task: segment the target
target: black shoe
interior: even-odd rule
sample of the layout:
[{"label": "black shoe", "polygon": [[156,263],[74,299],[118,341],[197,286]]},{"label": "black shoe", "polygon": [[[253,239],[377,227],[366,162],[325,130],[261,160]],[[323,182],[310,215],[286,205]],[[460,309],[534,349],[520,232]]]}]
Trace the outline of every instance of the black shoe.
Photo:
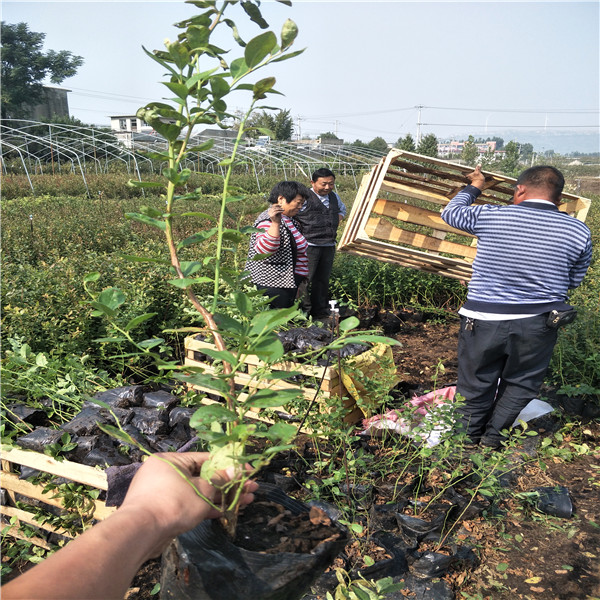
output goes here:
[{"label": "black shoe", "polygon": [[496,450],[502,448],[502,442],[503,440],[491,438],[489,437],[483,436],[480,441],[480,445],[484,447],[489,449]]}]

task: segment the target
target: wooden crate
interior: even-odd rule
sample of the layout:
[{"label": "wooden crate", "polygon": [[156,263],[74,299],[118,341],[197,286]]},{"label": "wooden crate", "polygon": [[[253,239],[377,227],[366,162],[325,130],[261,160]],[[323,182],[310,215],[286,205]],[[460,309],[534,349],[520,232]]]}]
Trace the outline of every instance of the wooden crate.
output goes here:
[{"label": "wooden crate", "polygon": [[[466,281],[470,279],[472,271],[471,265],[476,253],[476,237],[448,226],[440,217],[441,210],[467,183],[465,176],[474,168],[399,150],[392,150],[370,173],[364,176],[338,247],[340,250]],[[499,174],[483,171],[495,183],[478,197],[475,204],[511,204],[516,179]],[[582,221],[586,219],[591,200],[563,192],[563,202],[559,209]]]},{"label": "wooden crate", "polygon": [[[301,373],[315,383],[315,387],[304,386],[298,383],[281,380],[270,380],[262,382],[251,375],[258,369],[264,366],[264,363],[255,356],[248,356],[245,361],[247,373],[238,373],[235,378],[235,383],[242,388],[249,386],[255,386],[259,388],[282,389],[296,389],[300,388],[305,398],[312,400],[315,395],[316,385],[323,379],[318,396],[320,399],[334,397],[341,398],[342,405],[346,412],[344,422],[356,424],[363,416],[354,399],[350,397],[340,379],[337,366],[330,366],[326,367],[306,365],[289,361],[278,363],[272,366],[272,370],[289,372],[293,371]],[[216,349],[213,344],[197,339],[193,335],[185,338],[185,366],[201,367],[207,373],[215,373],[215,367],[208,361],[203,353],[203,349]],[[195,385],[192,388],[215,394],[214,390]],[[244,391],[239,394],[240,401],[246,400],[247,395]],[[259,409],[253,411],[256,418],[261,418]]]},{"label": "wooden crate", "polygon": [[[44,486],[35,484],[28,481],[19,479],[19,474],[15,472],[17,467],[21,465],[87,485],[100,490],[107,490],[107,480],[105,472],[96,468],[65,460],[58,461],[49,456],[28,450],[12,449],[2,453],[1,468],[1,483],[2,489],[6,490],[7,504],[0,507],[0,512],[5,520],[9,520],[13,517],[17,517],[17,523],[8,529],[8,534],[15,538],[26,539],[36,545],[50,550],[48,542],[40,535],[29,538],[22,533],[19,528],[19,524],[28,524],[40,530],[57,534],[69,539],[74,538],[71,533],[47,523],[42,524],[35,520],[30,512],[16,508],[17,494],[43,503],[47,505],[65,510],[63,500],[59,498],[52,498],[53,492],[43,493]],[[113,507],[107,507],[103,501],[95,500],[93,512],[90,516],[96,520],[103,520],[117,509]]]}]

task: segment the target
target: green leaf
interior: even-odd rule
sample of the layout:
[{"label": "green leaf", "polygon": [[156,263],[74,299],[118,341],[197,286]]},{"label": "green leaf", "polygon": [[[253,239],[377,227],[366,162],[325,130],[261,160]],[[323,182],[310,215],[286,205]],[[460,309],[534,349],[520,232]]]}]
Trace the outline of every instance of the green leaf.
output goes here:
[{"label": "green leaf", "polygon": [[138,446],[137,442],[128,434],[122,431],[116,427],[111,425],[98,422],[97,425],[103,432],[114,438],[133,446]]},{"label": "green leaf", "polygon": [[156,347],[164,343],[164,339],[162,338],[152,338],[150,339],[149,339],[138,342],[138,346],[149,349]]},{"label": "green leaf", "polygon": [[255,316],[252,320],[252,327],[249,335],[255,335],[260,334],[267,330],[275,329],[284,324],[297,315],[299,311],[295,307],[271,310],[264,311]]},{"label": "green leaf", "polygon": [[126,341],[126,337],[102,337],[100,338],[96,338],[92,341],[99,343],[118,343]]},{"label": "green leaf", "polygon": [[273,390],[271,389],[259,389],[253,394],[249,396],[243,404],[247,407],[268,408],[284,406],[303,395],[300,389]]},{"label": "green leaf", "polygon": [[129,321],[125,327],[125,331],[130,331],[139,325],[157,315],[159,313],[146,313],[133,318]]},{"label": "green leaf", "polygon": [[184,289],[188,287],[193,285],[213,282],[214,281],[211,277],[201,276],[203,277],[191,278],[180,278],[169,280],[168,281],[169,284],[181,289]]},{"label": "green leaf", "polygon": [[244,449],[242,443],[231,442],[221,447],[212,448],[210,458],[202,464],[200,476],[207,481],[211,481],[215,475],[217,471],[226,469],[229,467],[238,465],[243,454]]},{"label": "green leaf", "polygon": [[189,93],[189,89],[186,85],[181,83],[167,82],[162,82],[166,87],[178,97],[185,100]]},{"label": "green leaf", "polygon": [[178,250],[189,246],[194,244],[201,243],[213,236],[218,232],[218,229],[215,227],[209,230],[196,233],[178,243]]},{"label": "green leaf", "polygon": [[253,68],[259,65],[264,58],[269,55],[272,49],[276,46],[277,42],[274,32],[268,31],[250,40],[246,46],[244,53],[245,61],[249,68]]},{"label": "green leaf", "polygon": [[168,265],[172,264],[168,260],[148,257],[143,257],[123,254],[119,254],[119,256],[126,260],[134,262],[146,262],[158,264]]},{"label": "green leaf", "polygon": [[210,81],[210,85],[214,98],[221,98],[229,93],[230,87],[228,83],[221,77],[213,77]]},{"label": "green leaf", "polygon": [[339,327],[341,332],[346,332],[354,329],[359,326],[360,322],[358,318],[353,316],[343,320],[339,323]]},{"label": "green leaf", "polygon": [[[211,75],[217,71],[217,68],[215,68],[210,70],[195,74],[186,80],[185,85],[190,89],[198,83],[206,81],[209,79]],[[210,142],[214,142],[214,140],[210,140]]]},{"label": "green leaf", "polygon": [[97,281],[100,277],[101,276],[99,272],[93,272],[88,274],[84,277],[83,281],[87,283]]},{"label": "green leaf", "polygon": [[291,19],[287,19],[284,23],[282,27],[281,36],[281,49],[284,50],[291,46],[296,38],[298,34],[298,27]]},{"label": "green leaf", "polygon": [[166,225],[165,221],[155,219],[142,214],[136,213],[126,213],[125,216],[130,219],[135,220],[147,225],[151,226],[156,227],[164,231],[166,230]]},{"label": "green leaf", "polygon": [[237,307],[241,314],[247,315],[251,312],[252,308],[252,304],[247,294],[240,292],[234,292],[233,296]]},{"label": "green leaf", "polygon": [[224,350],[223,351],[210,349],[211,348],[205,348],[201,351],[205,354],[216,360],[226,362],[232,365],[236,364],[237,360],[235,356],[231,352]]},{"label": "green leaf", "polygon": [[232,76],[235,81],[240,78],[248,72],[249,70],[248,66],[243,58],[239,58],[232,61],[230,65],[230,71]]},{"label": "green leaf", "polygon": [[189,62],[189,53],[182,44],[176,41],[174,42],[167,41],[165,44],[167,50],[170,57],[179,69],[182,70],[186,67]]},{"label": "green leaf", "polygon": [[187,39],[191,49],[194,50],[205,48],[209,42],[210,34],[211,33],[209,28],[205,26],[194,26],[196,25],[188,27],[187,32]]},{"label": "green leaf", "polygon": [[305,49],[302,49],[297,51],[285,54],[286,55],[279,56],[271,60],[272,63],[290,59],[295,57],[303,53]]},{"label": "green leaf", "polygon": [[237,417],[236,413],[229,410],[224,406],[220,404],[212,404],[199,407],[193,414],[190,419],[190,427],[195,429],[214,422],[222,423],[235,421]]},{"label": "green leaf", "polygon": [[[198,212],[185,212],[180,214],[180,216],[185,217],[195,217],[199,218],[206,219],[213,221],[215,220],[212,216],[206,213]],[[186,199],[183,195],[181,198]]]},{"label": "green leaf", "polygon": [[180,261],[180,268],[182,272],[185,276],[189,276],[194,274],[199,270],[203,268],[203,263],[196,261]]},{"label": "green leaf", "polygon": [[232,34],[235,40],[240,46],[244,47],[246,44],[240,36],[236,25],[235,22],[230,19],[224,19],[223,21],[231,28],[232,32]]},{"label": "green leaf", "polygon": [[161,584],[160,583],[156,583],[150,592],[150,595],[153,596],[159,593],[161,588]]},{"label": "green leaf", "polygon": [[97,302],[111,309],[111,310],[115,310],[120,306],[126,301],[126,297],[121,290],[117,288],[112,287],[104,290],[99,294]]},{"label": "green leaf", "polygon": [[39,352],[36,356],[35,362],[37,366],[42,367],[46,367],[48,364],[48,360],[45,354]]},{"label": "green leaf", "polygon": [[227,315],[219,313],[215,313],[214,318],[216,324],[218,328],[235,333],[243,334],[244,328],[242,324],[238,321]]},{"label": "green leaf", "polygon": [[224,240],[229,241],[235,243],[239,243],[245,240],[247,238],[237,230],[229,229],[225,229],[222,236]]},{"label": "green leaf", "polygon": [[270,334],[270,335],[261,339],[256,343],[251,345],[251,352],[260,358],[260,359],[271,362],[275,362],[283,356],[285,352],[283,345],[279,339],[275,334]]},{"label": "green leaf", "polygon": [[272,90],[277,80],[273,77],[269,77],[260,80],[253,85],[253,97],[256,99],[263,99],[266,93]]},{"label": "green leaf", "polygon": [[297,432],[297,428],[290,423],[278,422],[269,427],[264,437],[274,442],[281,441],[284,443],[289,443],[295,436]]},{"label": "green leaf", "polygon": [[250,1],[243,1],[241,4],[243,8],[253,22],[255,22],[261,29],[265,29],[268,27],[268,23],[264,20],[258,7]]},{"label": "green leaf", "polygon": [[496,565],[496,570],[500,572],[505,572],[508,568],[509,567],[508,563],[498,563],[497,567]]},{"label": "green leaf", "polygon": [[193,385],[196,385],[201,388],[205,388],[219,392],[223,395],[227,394],[229,389],[227,383],[211,375],[197,372],[199,373],[185,374],[174,373],[173,377],[177,379]]},{"label": "green leaf", "polygon": [[160,182],[147,182],[132,180],[128,180],[127,184],[129,187],[140,188],[157,188],[164,187],[164,184]]},{"label": "green leaf", "polygon": [[296,376],[301,375],[301,371],[289,371],[270,371],[261,375],[261,379],[266,380],[284,380],[289,379]]}]

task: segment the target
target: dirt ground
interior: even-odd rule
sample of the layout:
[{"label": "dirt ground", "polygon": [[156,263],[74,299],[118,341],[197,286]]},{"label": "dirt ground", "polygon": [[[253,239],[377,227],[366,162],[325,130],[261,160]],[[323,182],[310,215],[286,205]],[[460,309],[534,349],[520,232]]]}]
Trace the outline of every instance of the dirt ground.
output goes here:
[{"label": "dirt ground", "polygon": [[[566,437],[564,442],[575,441],[594,450],[565,462],[564,457],[547,458],[543,469],[535,462],[528,465],[513,484],[517,491],[527,491],[539,486],[567,486],[574,512],[570,518],[561,518],[542,514],[524,501],[512,500],[504,506],[496,518],[480,516],[464,522],[458,536],[462,543],[470,545],[478,557],[478,564],[473,568],[453,568],[444,578],[458,599],[489,600],[600,600],[600,425],[596,419],[580,426],[577,440]],[[458,319],[440,322],[418,313],[405,316],[393,329],[400,329],[392,334],[403,344],[393,350],[402,378],[403,393],[410,395],[456,383]],[[159,581],[160,573],[159,561],[150,561],[138,574],[127,597],[131,600],[149,600],[151,591]],[[403,597],[417,597],[411,592],[405,591]]]}]

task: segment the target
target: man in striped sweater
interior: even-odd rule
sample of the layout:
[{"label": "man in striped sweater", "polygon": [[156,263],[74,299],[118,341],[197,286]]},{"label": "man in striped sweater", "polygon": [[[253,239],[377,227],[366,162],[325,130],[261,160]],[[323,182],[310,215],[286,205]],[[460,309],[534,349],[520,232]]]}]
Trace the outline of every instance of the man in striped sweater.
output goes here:
[{"label": "man in striped sweater", "polygon": [[591,233],[584,223],[558,210],[564,183],[564,176],[552,166],[536,166],[524,171],[517,180],[512,205],[472,205],[477,197],[488,187],[479,167],[466,177],[471,182],[448,203],[441,216],[447,224],[476,236],[479,240],[466,302],[459,311],[461,318],[458,346],[458,375],[457,392],[465,398],[465,404],[458,409],[459,425],[473,444],[499,447],[505,438],[502,431],[510,427],[520,412],[539,393],[557,338],[557,330],[546,325],[550,311],[569,311],[568,290],[579,286],[590,264],[592,252]]}]

